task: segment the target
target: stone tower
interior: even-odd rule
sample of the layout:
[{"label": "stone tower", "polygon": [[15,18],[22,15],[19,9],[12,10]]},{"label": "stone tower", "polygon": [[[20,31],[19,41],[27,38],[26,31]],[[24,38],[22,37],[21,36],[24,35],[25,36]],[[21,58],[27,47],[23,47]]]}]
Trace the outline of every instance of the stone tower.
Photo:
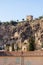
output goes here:
[{"label": "stone tower", "polygon": [[28,15],[26,18],[27,21],[29,21],[33,20],[33,16],[32,15]]}]

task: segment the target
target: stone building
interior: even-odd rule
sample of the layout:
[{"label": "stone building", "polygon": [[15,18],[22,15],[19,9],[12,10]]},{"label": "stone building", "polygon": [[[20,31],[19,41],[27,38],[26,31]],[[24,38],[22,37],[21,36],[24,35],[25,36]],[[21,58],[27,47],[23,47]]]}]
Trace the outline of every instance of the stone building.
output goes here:
[{"label": "stone building", "polygon": [[29,21],[33,20],[33,16],[32,15],[28,15],[26,18],[27,21]]}]

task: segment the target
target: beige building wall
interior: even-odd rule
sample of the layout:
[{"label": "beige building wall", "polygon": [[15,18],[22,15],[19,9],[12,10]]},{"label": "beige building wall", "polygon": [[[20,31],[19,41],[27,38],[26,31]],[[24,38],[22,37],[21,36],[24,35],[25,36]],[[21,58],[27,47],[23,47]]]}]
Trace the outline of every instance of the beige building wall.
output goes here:
[{"label": "beige building wall", "polygon": [[28,15],[26,18],[27,21],[29,21],[33,20],[33,16],[32,15]]}]

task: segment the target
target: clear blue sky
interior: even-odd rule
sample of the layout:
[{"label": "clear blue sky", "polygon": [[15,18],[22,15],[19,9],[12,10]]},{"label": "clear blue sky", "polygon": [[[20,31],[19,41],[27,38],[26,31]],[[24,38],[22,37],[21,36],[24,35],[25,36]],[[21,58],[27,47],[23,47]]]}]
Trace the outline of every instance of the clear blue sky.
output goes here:
[{"label": "clear blue sky", "polygon": [[32,16],[37,17],[43,15],[43,0],[0,0],[0,20],[3,21],[18,20],[16,19],[20,20],[21,20],[21,19],[26,17],[26,15],[34,15]]}]

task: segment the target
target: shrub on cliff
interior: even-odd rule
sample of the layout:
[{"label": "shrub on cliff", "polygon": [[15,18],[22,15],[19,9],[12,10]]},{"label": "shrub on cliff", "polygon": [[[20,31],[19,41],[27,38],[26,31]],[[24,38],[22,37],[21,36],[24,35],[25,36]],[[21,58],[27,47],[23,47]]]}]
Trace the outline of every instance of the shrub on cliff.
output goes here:
[{"label": "shrub on cliff", "polygon": [[30,42],[29,45],[29,51],[34,51],[35,49],[35,40],[31,37],[29,41]]}]

